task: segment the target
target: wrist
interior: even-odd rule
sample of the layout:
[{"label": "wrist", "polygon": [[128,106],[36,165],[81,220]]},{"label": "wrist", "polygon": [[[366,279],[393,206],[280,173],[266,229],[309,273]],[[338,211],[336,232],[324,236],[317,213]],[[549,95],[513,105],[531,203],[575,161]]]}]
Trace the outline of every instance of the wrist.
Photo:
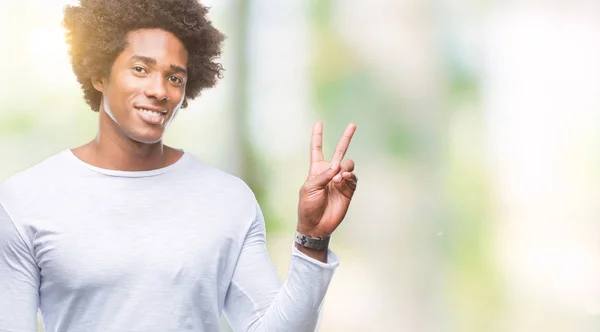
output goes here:
[{"label": "wrist", "polygon": [[312,258],[327,264],[328,250],[321,250],[311,249],[304,247],[297,243],[294,243],[296,249],[303,253],[305,255]]},{"label": "wrist", "polygon": [[319,230],[314,227],[310,227],[304,226],[303,225],[299,223],[297,226],[296,231],[297,232],[303,235],[314,238],[327,238],[331,237],[331,233],[325,233]]},{"label": "wrist", "polygon": [[309,247],[301,244],[303,242],[299,241],[298,240],[297,232],[296,234],[294,244],[295,248],[307,256],[327,264],[328,248],[327,246],[318,249]]},{"label": "wrist", "polygon": [[295,233],[294,240],[297,246],[301,246],[308,249],[320,251],[328,249],[330,240],[330,236],[318,237],[312,236],[296,231]]}]

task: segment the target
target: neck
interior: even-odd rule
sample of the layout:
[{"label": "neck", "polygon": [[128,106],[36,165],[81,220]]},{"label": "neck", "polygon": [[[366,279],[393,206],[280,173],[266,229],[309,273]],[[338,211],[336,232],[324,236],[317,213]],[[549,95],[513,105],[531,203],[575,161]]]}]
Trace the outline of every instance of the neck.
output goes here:
[{"label": "neck", "polygon": [[75,155],[85,162],[100,168],[127,171],[143,171],[156,169],[165,167],[177,161],[182,153],[167,146],[163,145],[162,140],[156,143],[149,144],[138,142],[128,137],[112,119],[102,110],[99,111],[99,126],[98,133],[94,140],[78,148],[72,150]]}]

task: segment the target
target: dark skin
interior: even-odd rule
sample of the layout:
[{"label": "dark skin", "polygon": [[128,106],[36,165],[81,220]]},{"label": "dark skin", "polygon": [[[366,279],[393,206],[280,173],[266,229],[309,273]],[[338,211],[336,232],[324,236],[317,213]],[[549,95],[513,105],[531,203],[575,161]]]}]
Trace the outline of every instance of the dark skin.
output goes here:
[{"label": "dark skin", "polygon": [[[321,122],[317,122],[313,127],[310,149],[310,165],[308,177],[300,191],[298,211],[298,220],[297,231],[312,237],[329,237],[341,223],[345,216],[357,186],[358,179],[353,172],[355,165],[351,159],[343,160],[357,125],[349,124],[346,128],[336,148],[330,163],[324,159],[322,151],[322,139],[323,127]],[[314,250],[305,248],[296,243],[298,249],[308,255],[325,263],[328,255],[326,250]]]},{"label": "dark skin", "polygon": [[[187,75],[184,71],[187,66],[188,54],[182,42],[171,33],[158,29],[146,29],[128,33],[128,46],[116,59],[111,69],[110,76],[93,79],[93,86],[104,95],[99,112],[99,129],[96,138],[90,142],[73,150],[74,154],[87,163],[106,169],[137,171],[151,170],[167,166],[174,163],[182,156],[182,152],[162,144],[162,137],[168,123],[176,116],[184,96]],[[155,124],[145,121],[140,114],[139,108],[153,108],[165,112],[162,124]],[[114,122],[110,114],[115,118]]]},{"label": "dark skin", "polygon": [[[95,139],[71,151],[84,162],[101,168],[128,171],[144,171],[165,167],[178,161],[184,153],[161,143],[164,132],[179,110],[183,101],[187,76],[188,53],[181,41],[172,33],[159,29],[143,29],[128,33],[128,44],[123,52],[116,58],[108,77],[98,77],[93,80],[94,87],[103,94],[99,112],[99,130]],[[312,136],[309,174],[300,191],[297,231],[313,237],[329,237],[343,220],[356,187],[357,179],[354,173],[354,161],[343,159],[356,128],[354,124],[348,125],[330,162],[324,160],[322,152],[322,125],[319,121],[314,127]],[[298,249],[313,258],[326,263],[327,250],[312,250],[296,245]]]}]

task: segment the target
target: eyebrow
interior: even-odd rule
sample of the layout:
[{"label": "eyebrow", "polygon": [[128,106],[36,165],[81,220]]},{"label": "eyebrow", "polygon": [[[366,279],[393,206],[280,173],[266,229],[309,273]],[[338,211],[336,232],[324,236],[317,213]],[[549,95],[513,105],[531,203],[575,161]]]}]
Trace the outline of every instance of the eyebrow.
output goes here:
[{"label": "eyebrow", "polygon": [[[153,66],[157,63],[156,59],[150,57],[138,55],[133,55],[130,60],[135,61],[140,61]],[[181,73],[185,75],[187,74],[187,70],[184,68],[180,66],[172,64],[170,64],[170,69],[172,72]]]}]

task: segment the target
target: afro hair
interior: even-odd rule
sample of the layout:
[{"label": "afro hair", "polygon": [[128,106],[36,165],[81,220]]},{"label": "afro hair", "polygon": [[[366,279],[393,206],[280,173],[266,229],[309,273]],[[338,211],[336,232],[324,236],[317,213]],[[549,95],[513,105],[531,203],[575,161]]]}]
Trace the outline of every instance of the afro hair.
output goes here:
[{"label": "afro hair", "polygon": [[127,34],[132,30],[158,28],[173,33],[184,45],[188,52],[188,76],[183,107],[187,107],[188,100],[196,98],[203,89],[213,87],[222,76],[223,66],[217,61],[221,54],[221,45],[225,36],[215,28],[207,17],[208,9],[196,0],[80,0],[78,5],[65,7],[63,24],[67,31],[66,35],[73,71],[82,87],[85,100],[94,111],[98,112],[102,94],[92,86],[92,78],[107,77],[116,58],[127,46]]}]

